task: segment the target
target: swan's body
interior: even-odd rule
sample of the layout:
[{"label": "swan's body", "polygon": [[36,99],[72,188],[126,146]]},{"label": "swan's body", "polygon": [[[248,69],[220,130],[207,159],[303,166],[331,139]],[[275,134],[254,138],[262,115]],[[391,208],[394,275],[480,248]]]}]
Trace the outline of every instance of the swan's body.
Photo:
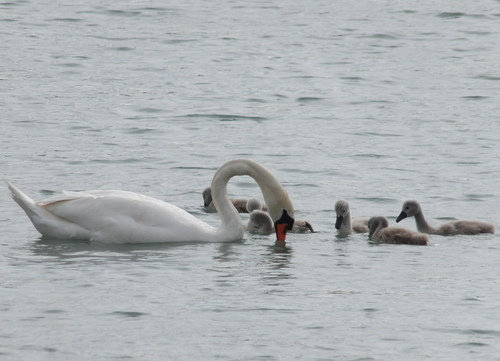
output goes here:
[{"label": "swan's body", "polygon": [[427,235],[403,228],[397,227],[389,227],[389,223],[386,217],[380,216],[376,217],[371,217],[368,222],[369,232],[370,237],[384,243],[395,244],[422,245],[427,245],[428,241]]},{"label": "swan's body", "polygon": [[13,198],[24,210],[38,231],[44,236],[54,238],[91,240],[109,243],[136,243],[202,241],[207,242],[226,242],[242,239],[244,232],[244,226],[238,213],[227,196],[227,184],[230,178],[237,175],[249,175],[257,181],[270,208],[270,214],[275,223],[278,240],[284,241],[288,230],[292,228],[294,211],[293,206],[285,190],[273,175],[265,168],[256,162],[245,159],[237,159],[228,162],[221,166],[214,176],[212,184],[215,205],[219,212],[222,224],[219,228],[213,227],[174,205],[146,196],[124,191],[105,191],[67,192],[40,202],[35,202],[10,183],[8,183]]},{"label": "swan's body", "polygon": [[[262,204],[257,198],[252,198],[248,200],[246,208],[249,213],[249,218],[245,226],[246,230],[250,232],[264,235],[268,235],[274,232],[273,222],[270,216],[267,212],[262,209]],[[292,229],[289,231],[292,233],[299,233],[314,232],[312,227],[309,222],[299,219],[295,219]]]},{"label": "swan's body", "polygon": [[369,231],[368,226],[369,217],[363,217],[355,218],[351,220],[350,208],[348,202],[344,200],[338,200],[335,205],[335,209],[337,217],[336,220],[335,227],[338,231],[337,230],[338,234],[346,235],[354,232],[357,233],[366,233]]},{"label": "swan's body", "polygon": [[430,225],[425,218],[419,202],[410,199],[403,204],[402,211],[395,222],[399,222],[405,218],[410,217],[415,217],[416,224],[418,231],[423,233],[441,235],[445,236],[462,234],[467,235],[475,235],[483,233],[494,233],[495,229],[492,224],[486,222],[471,220],[460,220],[447,222],[436,228]]},{"label": "swan's body", "polygon": [[[214,211],[218,211],[217,210],[213,202],[211,190],[211,187],[206,187],[202,193],[202,195],[204,202],[204,207],[208,207],[214,210]],[[231,198],[230,200],[239,213],[249,213],[247,209],[247,204],[248,200],[243,198]],[[264,204],[262,209],[267,210],[267,208]]]}]

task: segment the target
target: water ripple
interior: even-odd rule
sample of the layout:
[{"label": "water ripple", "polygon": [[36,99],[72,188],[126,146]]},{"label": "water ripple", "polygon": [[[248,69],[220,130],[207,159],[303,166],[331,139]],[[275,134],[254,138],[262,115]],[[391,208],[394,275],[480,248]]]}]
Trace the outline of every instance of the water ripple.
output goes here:
[{"label": "water ripple", "polygon": [[144,316],[149,315],[146,313],[130,311],[116,311],[111,314],[123,317],[135,318]]},{"label": "water ripple", "polygon": [[267,120],[267,118],[258,116],[247,116],[228,114],[189,114],[185,116],[188,118],[209,118],[225,122],[239,121],[244,120],[249,120],[253,121],[260,122]]}]

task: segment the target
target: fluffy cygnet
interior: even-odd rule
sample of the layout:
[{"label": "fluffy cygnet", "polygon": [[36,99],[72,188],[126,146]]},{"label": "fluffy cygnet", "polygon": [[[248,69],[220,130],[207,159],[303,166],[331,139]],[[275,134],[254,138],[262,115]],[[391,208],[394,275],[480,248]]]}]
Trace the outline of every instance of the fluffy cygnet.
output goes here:
[{"label": "fluffy cygnet", "polygon": [[375,217],[371,217],[368,222],[369,232],[370,237],[384,243],[397,244],[420,245],[427,245],[428,241],[427,235],[407,229],[398,227],[389,227],[389,223],[386,217],[380,216]]},{"label": "fluffy cygnet", "polygon": [[462,234],[467,235],[475,235],[483,233],[494,233],[495,227],[491,224],[483,221],[467,220],[460,220],[447,222],[435,228],[429,224],[425,218],[419,202],[413,200],[409,200],[404,203],[400,214],[395,221],[399,222],[405,218],[415,216],[416,225],[419,232],[446,236]]},{"label": "fluffy cygnet", "polygon": [[338,200],[335,205],[335,211],[337,216],[335,226],[339,234],[351,234],[352,232],[359,233],[368,233],[368,217],[363,217],[355,218],[351,220],[350,208],[348,202],[344,200]]}]

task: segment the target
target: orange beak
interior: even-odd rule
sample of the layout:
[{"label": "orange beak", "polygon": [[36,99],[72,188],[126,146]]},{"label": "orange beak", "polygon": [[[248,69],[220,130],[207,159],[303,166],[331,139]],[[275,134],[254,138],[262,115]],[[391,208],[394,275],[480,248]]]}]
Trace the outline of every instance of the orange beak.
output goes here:
[{"label": "orange beak", "polygon": [[286,237],[288,229],[288,224],[286,223],[279,223],[281,224],[276,224],[276,230],[277,240],[279,241],[283,241],[283,243],[286,239]]},{"label": "orange beak", "polygon": [[282,216],[279,220],[275,222],[275,227],[277,239],[277,241],[281,242],[285,242],[286,238],[287,232],[293,228],[294,219],[288,215],[287,211],[283,210]]}]

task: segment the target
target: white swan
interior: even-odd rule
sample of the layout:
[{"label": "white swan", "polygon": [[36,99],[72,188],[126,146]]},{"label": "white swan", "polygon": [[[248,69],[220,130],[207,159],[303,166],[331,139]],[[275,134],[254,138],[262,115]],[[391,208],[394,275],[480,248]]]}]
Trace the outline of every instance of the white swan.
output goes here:
[{"label": "white swan", "polygon": [[413,200],[409,200],[404,203],[400,214],[395,221],[399,222],[405,218],[415,216],[416,225],[419,232],[446,236],[462,234],[467,235],[476,235],[482,233],[494,233],[495,227],[491,224],[486,222],[471,220],[460,220],[447,222],[436,228],[430,225],[425,218],[419,202]]},{"label": "white swan", "polygon": [[336,220],[335,227],[338,231],[337,232],[344,235],[351,234],[352,232],[359,233],[366,233],[369,231],[368,226],[369,217],[361,217],[355,218],[351,220],[350,208],[348,202],[344,200],[338,200],[335,205],[335,211],[337,216]]},{"label": "white swan", "polygon": [[[252,198],[248,200],[246,207],[249,213],[249,218],[245,225],[245,229],[250,232],[264,235],[268,235],[273,233],[274,229],[272,220],[270,216],[267,212],[262,209],[262,204],[257,198]],[[292,233],[299,233],[314,232],[314,231],[310,223],[304,220],[300,219],[295,219],[292,229],[289,231]]]},{"label": "white swan", "polygon": [[[243,198],[231,198],[230,200],[233,204],[233,206],[237,209],[239,213],[250,213],[247,209],[247,204],[248,200]],[[211,192],[211,187],[208,187],[203,190],[202,195],[204,202],[204,207],[208,207],[214,210],[215,211],[217,211],[214,205]],[[264,205],[262,207],[265,211],[268,208]]]},{"label": "white swan", "polygon": [[386,217],[380,216],[375,217],[371,217],[368,222],[369,232],[370,237],[384,243],[395,244],[422,245],[427,245],[428,241],[427,235],[403,228],[397,227],[388,227],[389,223]]},{"label": "white swan", "polygon": [[218,210],[222,223],[219,228],[213,227],[174,205],[146,196],[124,191],[103,191],[67,192],[40,202],[35,202],[10,183],[8,183],[13,198],[24,210],[36,228],[43,236],[67,239],[80,239],[112,243],[181,242],[187,241],[226,242],[242,239],[244,233],[244,226],[238,213],[227,196],[227,183],[233,176],[248,175],[256,181],[261,189],[273,220],[278,242],[285,242],[287,230],[292,229],[293,224],[294,208],[285,190],[274,176],[265,168],[256,162],[245,159],[235,159],[226,163],[218,169],[213,178],[212,189],[215,206]]}]

